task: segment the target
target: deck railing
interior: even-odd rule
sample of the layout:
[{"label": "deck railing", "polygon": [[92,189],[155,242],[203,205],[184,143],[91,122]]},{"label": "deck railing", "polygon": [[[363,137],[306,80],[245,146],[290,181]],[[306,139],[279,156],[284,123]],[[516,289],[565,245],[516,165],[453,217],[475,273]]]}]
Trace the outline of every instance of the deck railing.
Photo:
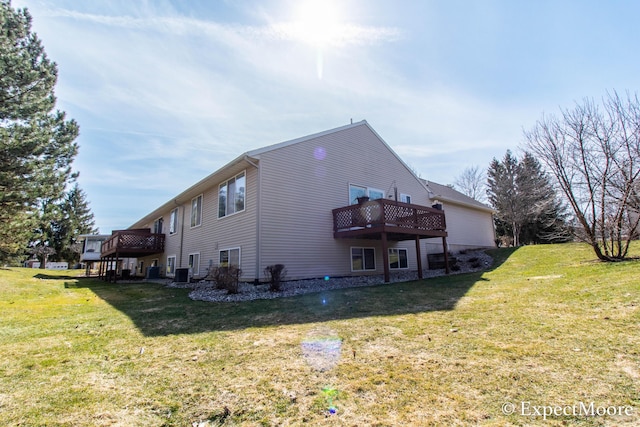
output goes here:
[{"label": "deck railing", "polygon": [[424,234],[430,232],[443,233],[446,229],[445,213],[441,210],[419,205],[411,204],[384,199],[379,199],[362,203],[338,208],[333,210],[334,230],[334,235],[360,230],[384,228],[388,230],[396,229],[403,232],[409,232],[414,231],[418,234]]},{"label": "deck railing", "polygon": [[164,251],[165,238],[165,234],[159,234],[151,233],[149,229],[137,229],[133,230],[124,230],[114,231],[112,235],[106,241],[102,243],[101,250],[101,257],[112,255],[117,253],[126,256],[139,256],[149,254],[160,253]]}]

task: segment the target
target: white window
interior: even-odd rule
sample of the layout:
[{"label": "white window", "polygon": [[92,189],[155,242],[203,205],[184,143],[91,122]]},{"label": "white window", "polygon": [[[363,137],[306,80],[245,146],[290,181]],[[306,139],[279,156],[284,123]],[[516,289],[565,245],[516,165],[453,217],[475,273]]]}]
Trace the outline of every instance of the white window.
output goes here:
[{"label": "white window", "polygon": [[382,199],[384,198],[384,191],[372,188],[368,188],[368,196],[369,196],[371,200]]},{"label": "white window", "polygon": [[161,234],[163,231],[163,218],[161,217],[154,221],[153,232],[156,234]]},{"label": "white window", "polygon": [[192,198],[191,207],[191,227],[201,226],[202,214],[202,202],[204,196],[200,195],[193,199]]},{"label": "white window", "polygon": [[349,185],[349,190],[350,204],[357,204],[358,202],[357,198],[367,196],[367,189],[366,187],[362,187],[355,185]]},{"label": "white window", "polygon": [[400,201],[406,203],[411,203],[411,196],[406,194],[401,194],[400,197]]},{"label": "white window", "polygon": [[192,275],[195,276],[199,275],[200,253],[191,253],[193,254],[189,254],[188,265]]},{"label": "white window", "polygon": [[389,265],[390,269],[408,269],[408,264],[407,249],[399,248],[391,248],[388,250],[389,254]]},{"label": "white window", "polygon": [[373,248],[351,247],[351,261],[352,271],[376,270],[375,261],[375,249]]},{"label": "white window", "polygon": [[85,243],[85,252],[89,252],[100,253],[101,249],[102,240],[96,240],[89,238],[88,237]]},{"label": "white window", "polygon": [[172,277],[175,275],[176,260],[176,256],[172,256],[168,256],[167,258],[166,275]]},{"label": "white window", "polygon": [[231,265],[238,267],[240,266],[240,248],[234,248],[228,249],[220,250],[219,255],[219,267],[227,267]]},{"label": "white window", "polygon": [[358,198],[363,197],[369,197],[370,200],[383,199],[384,197],[384,191],[378,189],[350,184],[349,187],[349,192],[350,204],[354,204],[358,203]]},{"label": "white window", "polygon": [[219,208],[218,217],[221,218],[239,212],[244,211],[245,207],[245,203],[246,181],[245,172],[243,172],[219,185]]},{"label": "white window", "polygon": [[170,215],[169,234],[173,234],[177,233],[178,223],[178,208],[176,208],[171,211]]}]

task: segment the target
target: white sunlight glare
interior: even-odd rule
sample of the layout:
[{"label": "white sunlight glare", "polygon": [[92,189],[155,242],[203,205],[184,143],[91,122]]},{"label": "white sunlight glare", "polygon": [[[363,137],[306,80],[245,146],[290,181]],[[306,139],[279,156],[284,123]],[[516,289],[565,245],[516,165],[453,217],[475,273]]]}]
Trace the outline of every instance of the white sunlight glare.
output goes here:
[{"label": "white sunlight glare", "polygon": [[342,37],[346,27],[343,23],[342,11],[339,7],[337,1],[325,0],[306,0],[297,2],[296,3],[293,16],[294,20],[293,27],[298,39],[319,48],[323,48],[338,41]]},{"label": "white sunlight glare", "polygon": [[323,51],[331,46],[336,47],[341,39],[344,39],[347,31],[347,27],[342,21],[342,12],[338,5],[337,1],[327,0],[306,0],[296,2],[295,8],[293,12],[293,24],[292,28],[295,38],[304,43],[308,43],[317,49],[317,62],[316,66],[318,79],[322,79],[324,64]]}]

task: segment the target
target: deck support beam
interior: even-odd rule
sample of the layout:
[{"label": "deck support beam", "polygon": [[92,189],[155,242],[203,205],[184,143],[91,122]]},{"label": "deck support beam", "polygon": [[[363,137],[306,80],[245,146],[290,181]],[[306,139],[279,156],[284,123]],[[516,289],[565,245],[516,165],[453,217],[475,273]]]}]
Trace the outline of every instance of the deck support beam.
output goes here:
[{"label": "deck support beam", "polygon": [[450,273],[449,261],[448,252],[448,248],[447,244],[446,237],[442,237],[443,247],[444,256],[445,268],[445,273],[448,274]]},{"label": "deck support beam", "polygon": [[382,251],[383,257],[384,279],[385,284],[390,282],[389,257],[388,252],[387,235],[386,231],[381,233]]},{"label": "deck support beam", "polygon": [[418,273],[418,279],[423,279],[423,274],[422,263],[420,245],[420,236],[416,234],[415,238],[416,250],[417,263]]}]

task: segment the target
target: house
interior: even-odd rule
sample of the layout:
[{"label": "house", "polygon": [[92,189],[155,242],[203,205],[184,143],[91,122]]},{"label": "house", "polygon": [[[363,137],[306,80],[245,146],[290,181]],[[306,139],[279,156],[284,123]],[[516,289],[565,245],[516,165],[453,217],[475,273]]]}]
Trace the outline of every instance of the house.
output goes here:
[{"label": "house", "polygon": [[[243,281],[263,280],[265,267],[275,264],[285,264],[288,279],[346,276],[384,273],[388,282],[389,273],[398,270],[418,270],[421,277],[428,253],[462,249],[494,246],[492,209],[448,187],[419,179],[365,120],[337,128],[247,152],[179,194],[133,224],[129,229],[116,232],[103,245],[102,258],[116,260],[123,256],[138,257],[138,272],[144,272],[148,266],[160,266],[163,275],[174,277],[177,269],[188,268],[192,277],[203,278],[213,266],[234,264],[241,268]],[[358,198],[363,196],[370,198],[358,205]]]},{"label": "house", "polygon": [[[90,276],[92,270],[97,270],[97,267],[101,267],[101,254],[102,244],[111,237],[110,235],[98,234],[83,234],[78,236],[78,242],[82,244],[82,250],[80,256],[80,262],[86,270],[86,275]],[[136,266],[136,260],[128,258],[123,259],[119,258],[117,263],[119,268],[126,271],[133,271]],[[116,268],[115,264],[103,266],[105,270],[112,270]]]}]

